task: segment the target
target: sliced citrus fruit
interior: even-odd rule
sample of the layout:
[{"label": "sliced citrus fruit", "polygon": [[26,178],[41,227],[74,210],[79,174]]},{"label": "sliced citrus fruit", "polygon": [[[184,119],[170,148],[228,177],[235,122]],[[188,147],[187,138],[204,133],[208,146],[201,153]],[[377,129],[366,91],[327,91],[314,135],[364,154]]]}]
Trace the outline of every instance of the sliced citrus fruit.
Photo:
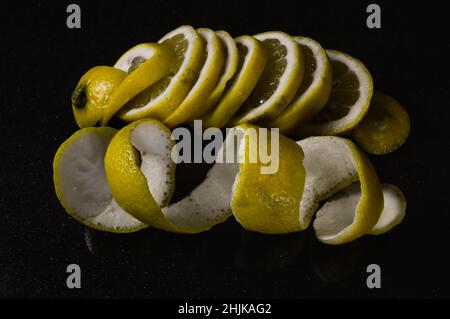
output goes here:
[{"label": "sliced citrus fruit", "polygon": [[224,65],[225,59],[225,50],[219,38],[214,31],[206,28],[197,29],[197,31],[204,43],[205,50],[200,73],[194,85],[180,105],[176,108],[174,112],[164,119],[164,124],[171,128],[175,127],[189,120],[191,120],[208,111],[206,107],[205,102],[216,87]]},{"label": "sliced citrus fruit", "polygon": [[233,77],[227,84],[223,93],[218,103],[213,110],[202,118],[204,127],[224,127],[226,124],[237,111],[241,105],[251,93],[263,71],[267,59],[267,55],[264,48],[261,43],[254,38],[249,36],[242,36],[235,39],[239,54],[239,61],[236,73]]},{"label": "sliced citrus fruit", "polygon": [[362,62],[344,53],[333,50],[326,50],[328,56],[330,60],[332,69],[332,88],[330,97],[326,106],[308,123],[299,127],[298,131],[301,136],[322,135],[340,135],[349,131],[355,127],[361,121],[368,111],[373,91],[373,83],[372,78],[369,72]]},{"label": "sliced citrus fruit", "polygon": [[158,42],[168,47],[176,55],[175,62],[172,66],[170,75],[165,77],[141,92],[124,106],[120,111],[118,115],[124,120],[130,122],[144,118],[152,117],[162,120],[168,117],[180,104],[184,99],[194,84],[197,78],[201,68],[203,59],[203,44],[201,39],[195,30],[189,26],[182,26],[167,34]]},{"label": "sliced citrus fruit", "polygon": [[369,232],[369,234],[377,235],[382,234],[390,230],[394,227],[401,223],[405,216],[406,212],[406,200],[403,194],[399,188],[393,185],[389,184],[383,184],[384,208],[382,213],[377,223]]},{"label": "sliced citrus fruit", "polygon": [[128,73],[128,75],[116,89],[111,96],[106,106],[107,114],[101,119],[100,124],[105,125],[115,113],[129,101],[143,90],[169,74],[171,67],[175,61],[175,57],[172,51],[162,44],[146,43],[135,46],[124,54],[117,62],[114,67]]},{"label": "sliced citrus fruit", "polygon": [[300,219],[302,226],[306,228],[314,212],[317,208],[319,201],[326,199],[355,181],[359,181],[358,190],[361,194],[353,209],[344,209],[340,202],[334,197],[328,201],[318,210],[313,224],[316,235],[320,241],[329,244],[342,244],[353,240],[364,235],[374,227],[378,220],[383,208],[383,196],[382,189],[374,168],[363,152],[359,150],[353,142],[344,138],[328,136],[321,137],[311,137],[298,142],[304,153],[305,159],[303,164],[306,172],[305,188],[300,205]]},{"label": "sliced citrus fruit", "polygon": [[105,167],[107,179],[112,193],[119,205],[136,218],[149,225],[168,230],[175,230],[165,219],[160,208],[168,204],[174,189],[175,164],[171,158],[171,149],[174,145],[170,130],[157,120],[146,119],[133,122],[120,130],[111,141],[105,156]]},{"label": "sliced citrus fruit", "polygon": [[278,116],[288,105],[292,100],[302,80],[304,71],[304,61],[301,49],[295,40],[288,35],[282,32],[266,32],[253,36],[262,43],[268,55],[268,60],[261,76],[256,86],[249,97],[242,105],[232,121],[232,125],[247,122],[254,122],[260,120],[272,120]]},{"label": "sliced citrus fruit", "polygon": [[372,99],[368,113],[353,131],[352,136],[357,143],[368,153],[380,155],[392,152],[402,145],[406,140],[409,134],[410,128],[410,120],[407,112],[396,100],[389,96],[379,92],[375,92]]},{"label": "sliced citrus fruit", "polygon": [[120,85],[127,75],[125,72],[108,66],[98,66],[91,69],[83,75],[72,94],[71,100],[72,102],[72,108],[77,125],[81,128],[93,126],[109,117],[109,113],[113,113],[106,107],[109,100],[115,91]]},{"label": "sliced citrus fruit", "polygon": [[219,79],[217,85],[204,104],[204,111],[201,115],[207,113],[217,104],[223,93],[227,84],[232,78],[236,72],[238,67],[239,61],[239,52],[235,42],[231,36],[225,31],[219,30],[221,31],[215,31],[225,49],[225,62]]},{"label": "sliced citrus fruit", "polygon": [[267,124],[269,127],[278,127],[281,133],[289,133],[296,129],[301,125],[312,119],[326,104],[329,98],[331,90],[331,79],[332,77],[330,63],[327,55],[324,49],[315,41],[309,38],[303,37],[294,37],[295,41],[301,46],[305,61],[305,71],[303,79],[294,99],[284,111],[274,120]]},{"label": "sliced citrus fruit", "polygon": [[104,164],[104,157],[107,147],[117,130],[108,127],[96,128],[82,128],[75,133],[60,146],[55,156],[53,164],[55,190],[58,198],[68,214],[87,226],[104,231],[115,232],[134,232],[147,226],[134,218],[119,206],[111,194],[106,178]]}]

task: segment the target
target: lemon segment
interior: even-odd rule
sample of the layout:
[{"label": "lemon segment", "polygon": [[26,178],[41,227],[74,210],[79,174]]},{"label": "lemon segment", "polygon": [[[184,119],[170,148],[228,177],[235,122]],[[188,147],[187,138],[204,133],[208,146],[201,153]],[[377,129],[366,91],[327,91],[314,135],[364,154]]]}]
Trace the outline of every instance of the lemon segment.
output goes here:
[{"label": "lemon segment", "polygon": [[332,76],[330,63],[327,55],[324,49],[314,40],[304,37],[294,37],[295,41],[301,46],[305,61],[305,70],[304,77],[294,99],[284,111],[274,120],[266,125],[270,127],[278,127],[281,133],[287,134],[292,132],[305,123],[312,119],[326,104],[329,98],[331,91],[331,80]]},{"label": "lemon segment", "polygon": [[128,75],[117,88],[111,96],[106,107],[106,111],[100,122],[101,125],[106,125],[115,113],[121,109],[127,102],[151,85],[169,74],[171,67],[175,60],[174,54],[166,47],[160,44],[147,43],[138,45],[131,49],[120,58],[114,67],[118,68],[128,73]]},{"label": "lemon segment", "polygon": [[182,26],[170,32],[157,42],[162,44],[170,49],[175,54],[175,63],[171,66],[171,70],[170,74],[144,90],[131,100],[122,108],[118,114],[121,119],[130,122],[141,119],[150,117],[161,120],[166,119],[182,102],[185,98],[197,79],[202,65],[204,47],[201,39],[195,30],[190,26]]},{"label": "lemon segment", "polygon": [[75,133],[60,146],[55,156],[53,164],[53,176],[56,194],[68,214],[89,227],[104,231],[121,233],[137,231],[148,226],[134,218],[119,206],[112,195],[105,175],[104,158],[107,147],[117,130],[108,127],[96,128],[82,128]]},{"label": "lemon segment", "polygon": [[347,54],[333,50],[326,50],[328,56],[332,67],[332,85],[331,94],[326,106],[322,108],[320,112],[314,116],[312,120],[308,123],[299,127],[298,132],[300,136],[325,135],[341,135],[350,131],[361,121],[368,111],[373,91],[373,83],[371,75],[363,63]]},{"label": "lemon segment", "polygon": [[353,131],[352,136],[357,143],[368,153],[379,155],[386,154],[394,151],[399,147],[405,143],[410,131],[410,121],[409,116],[403,106],[399,104],[396,100],[389,96],[379,92],[375,92],[372,99],[368,113]]},{"label": "lemon segment", "polygon": [[81,128],[93,126],[102,121],[106,114],[112,113],[107,106],[108,102],[113,94],[127,76],[127,73],[111,67],[105,66],[98,66],[91,69],[82,76],[72,94],[71,100],[72,102],[72,108],[76,123]]},{"label": "lemon segment", "polygon": [[120,130],[113,138],[106,152],[105,161],[106,176],[112,193],[119,205],[136,218],[151,226],[170,231],[175,231],[174,226],[167,222],[160,209],[169,203],[174,187],[175,164],[171,158],[171,149],[174,145],[170,131],[158,121],[151,119],[147,119],[134,122]]},{"label": "lemon segment", "polygon": [[198,77],[194,85],[185,98],[172,114],[171,114],[163,121],[165,125],[171,128],[175,127],[189,120],[195,119],[197,117],[209,111],[205,103],[215,88],[217,84],[222,71],[225,60],[225,50],[219,38],[214,31],[206,28],[199,28],[197,32],[205,44],[205,50],[202,68]]},{"label": "lemon segment", "polygon": [[249,97],[242,105],[230,124],[235,125],[240,123],[272,120],[278,116],[288,105],[293,99],[302,80],[304,72],[304,60],[301,48],[293,38],[282,32],[266,32],[253,36],[261,42],[268,55],[267,63],[259,80],[256,86]]},{"label": "lemon segment", "polygon": [[267,54],[261,43],[251,36],[242,36],[235,39],[239,54],[239,61],[236,73],[233,77],[227,84],[225,89],[218,103],[213,110],[202,118],[204,127],[224,127],[251,93],[263,71],[267,60]]},{"label": "lemon segment", "polygon": [[204,104],[205,104],[204,109],[207,112],[202,112],[202,115],[209,112],[214,106],[216,106],[222,95],[228,83],[232,78],[236,72],[239,64],[239,52],[235,42],[233,38],[225,31],[215,31],[225,49],[225,61],[222,73],[215,88],[210,95]]},{"label": "lemon segment", "polygon": [[406,214],[406,200],[401,190],[397,187],[393,185],[389,184],[382,184],[383,189],[384,205],[383,211],[377,223],[368,233],[373,235],[377,235],[382,234],[390,230],[402,222]]}]

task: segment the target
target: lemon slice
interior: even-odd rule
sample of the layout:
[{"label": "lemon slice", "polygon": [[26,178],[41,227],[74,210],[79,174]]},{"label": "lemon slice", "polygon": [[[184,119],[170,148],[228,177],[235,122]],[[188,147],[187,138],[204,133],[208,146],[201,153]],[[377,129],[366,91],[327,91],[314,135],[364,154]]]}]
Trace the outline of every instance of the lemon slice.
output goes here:
[{"label": "lemon slice", "polygon": [[104,231],[115,232],[134,232],[147,226],[131,216],[117,204],[111,193],[105,176],[104,157],[107,147],[117,130],[106,127],[101,128],[84,128],[75,133],[60,146],[55,156],[53,164],[55,190],[58,198],[68,214],[87,226]]},{"label": "lemon slice", "polygon": [[172,66],[170,75],[160,80],[143,91],[125,105],[118,114],[121,119],[130,122],[144,118],[151,117],[162,120],[168,117],[182,102],[194,84],[197,78],[201,68],[203,59],[203,44],[201,39],[193,28],[189,26],[181,26],[164,36],[158,43],[165,45],[176,55],[175,62]]},{"label": "lemon slice", "polygon": [[256,86],[247,100],[243,103],[235,117],[232,121],[233,125],[246,122],[254,122],[260,120],[272,120],[278,116],[288,105],[293,99],[302,80],[304,71],[304,59],[301,49],[295,40],[288,35],[282,32],[266,32],[253,36],[262,43],[268,54],[268,60],[263,72]]},{"label": "lemon slice", "polygon": [[407,112],[396,100],[389,96],[379,92],[375,92],[372,99],[368,113],[351,134],[355,140],[367,153],[380,155],[392,152],[402,145],[406,140],[409,134],[410,128],[410,120]]},{"label": "lemon slice", "polygon": [[222,73],[215,88],[208,98],[204,103],[202,115],[209,112],[214,106],[216,106],[222,95],[228,82],[230,81],[236,72],[239,64],[239,52],[237,48],[236,44],[232,37],[225,31],[215,31],[225,49],[225,63],[223,67]]},{"label": "lemon slice", "polygon": [[132,122],[120,130],[111,141],[105,156],[105,164],[106,176],[112,193],[119,205],[136,218],[149,225],[166,230],[175,230],[165,219],[160,208],[166,206],[169,202],[174,189],[175,165],[171,158],[171,150],[174,145],[170,131],[161,122],[151,119]]},{"label": "lemon slice", "polygon": [[109,118],[110,114],[114,114],[115,112],[108,109],[106,106],[112,95],[128,75],[125,72],[111,67],[103,66],[98,66],[91,69],[83,75],[72,94],[72,108],[77,125],[81,128],[93,126],[99,122],[103,123],[105,118]]},{"label": "lemon slice", "polygon": [[406,213],[406,200],[403,194],[399,188],[393,185],[389,184],[383,184],[384,208],[382,213],[377,223],[369,232],[369,234],[377,235],[382,234],[390,230],[394,227],[400,224],[404,218]]},{"label": "lemon slice", "polygon": [[220,100],[213,110],[202,118],[204,127],[224,127],[251,93],[263,71],[267,60],[267,55],[261,43],[252,37],[248,36],[242,36],[235,39],[239,54],[239,60],[237,70],[232,79],[228,82]]},{"label": "lemon slice", "polygon": [[332,69],[332,89],[329,101],[325,107],[307,124],[300,127],[299,132],[301,136],[322,135],[340,135],[347,132],[355,127],[362,119],[368,111],[373,91],[373,83],[371,75],[365,66],[358,60],[344,53],[333,50],[326,50],[327,54],[330,60]]},{"label": "lemon slice", "polygon": [[202,68],[198,77],[194,85],[186,97],[173,113],[164,120],[164,124],[171,128],[175,127],[208,111],[204,104],[217,85],[224,64],[225,56],[225,50],[219,38],[214,31],[206,28],[201,28],[196,30],[197,32],[205,43],[205,50]]},{"label": "lemon slice", "polygon": [[106,107],[107,113],[100,121],[100,125],[105,125],[116,112],[129,101],[143,90],[169,74],[170,69],[175,61],[175,57],[172,51],[160,44],[146,43],[135,46],[124,54],[117,62],[114,67],[128,73],[128,75],[116,89],[111,96]]},{"label": "lemon slice", "polygon": [[317,212],[313,225],[316,235],[320,241],[329,244],[342,244],[354,240],[370,231],[378,221],[383,208],[383,195],[380,183],[372,165],[365,155],[349,140],[338,137],[325,136],[321,137],[311,137],[298,142],[304,153],[305,159],[303,163],[306,172],[305,187],[300,205],[300,220],[303,228],[306,228],[320,201],[325,199],[354,182],[359,181],[357,190],[361,195],[356,202],[355,209],[343,209],[341,202],[334,197],[325,203]]},{"label": "lemon slice", "polygon": [[295,41],[301,46],[305,61],[305,70],[304,77],[294,99],[283,112],[283,113],[274,120],[267,124],[269,127],[278,127],[281,133],[289,133],[293,131],[303,124],[312,119],[326,104],[329,98],[331,90],[331,77],[332,79],[331,69],[328,57],[324,49],[315,41],[309,38],[303,37],[294,37]]}]

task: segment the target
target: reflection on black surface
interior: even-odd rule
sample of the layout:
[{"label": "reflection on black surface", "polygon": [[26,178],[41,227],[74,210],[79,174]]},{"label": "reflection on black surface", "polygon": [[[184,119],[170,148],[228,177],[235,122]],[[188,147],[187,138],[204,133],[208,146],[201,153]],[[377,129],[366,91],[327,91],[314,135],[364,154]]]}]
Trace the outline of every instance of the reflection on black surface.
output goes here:
[{"label": "reflection on black surface", "polygon": [[265,271],[263,272],[279,271],[295,265],[298,258],[303,252],[305,247],[306,233],[304,232],[280,235],[269,235],[252,232],[241,229],[239,235],[239,243],[234,262],[238,269],[246,271]]}]

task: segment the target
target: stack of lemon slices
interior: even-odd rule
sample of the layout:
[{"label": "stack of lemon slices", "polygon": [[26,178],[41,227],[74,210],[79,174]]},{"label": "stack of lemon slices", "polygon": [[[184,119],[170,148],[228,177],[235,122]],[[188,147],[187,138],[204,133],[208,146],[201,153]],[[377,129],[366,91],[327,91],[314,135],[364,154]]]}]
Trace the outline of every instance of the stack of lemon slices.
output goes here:
[{"label": "stack of lemon slices", "polygon": [[[405,215],[406,202],[402,193],[396,186],[380,183],[374,168],[366,155],[354,142],[369,154],[385,154],[393,151],[404,143],[409,133],[410,124],[407,112],[395,99],[380,92],[374,92],[372,76],[362,62],[347,54],[333,50],[324,50],[319,43],[311,39],[275,31],[233,38],[227,32],[183,25],[165,35],[157,42],[136,45],[121,56],[114,66],[96,66],[81,78],[72,95],[72,107],[76,122],[80,129],[62,144],[56,154],[53,167],[56,194],[68,213],[87,226],[110,232],[133,232],[149,226],[177,233],[197,233],[207,230],[231,216],[246,229],[262,233],[279,234],[305,230],[312,221],[317,238],[326,244],[343,244],[367,234],[381,234],[399,224]],[[232,150],[243,160],[235,163],[215,162],[204,181],[186,197],[175,203],[170,201],[175,188],[175,163],[170,155],[174,145],[170,129],[201,119],[204,127],[231,128],[216,158],[224,157]],[[279,128],[279,170],[270,174],[261,174],[262,160],[248,161],[249,149],[264,147],[263,138],[271,139],[270,134],[260,134],[256,141],[250,138],[250,132],[262,128]],[[114,116],[128,124],[119,130],[106,126]]]}]

